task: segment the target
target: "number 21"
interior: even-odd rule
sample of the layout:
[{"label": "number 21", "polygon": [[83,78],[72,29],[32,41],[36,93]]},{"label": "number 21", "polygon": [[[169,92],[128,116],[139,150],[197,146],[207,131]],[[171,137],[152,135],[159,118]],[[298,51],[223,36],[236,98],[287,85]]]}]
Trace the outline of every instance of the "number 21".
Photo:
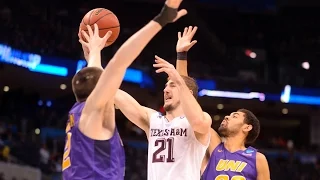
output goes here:
[{"label": "number 21", "polygon": [[163,138],[161,139],[157,139],[155,142],[155,146],[159,146],[159,147],[153,154],[152,162],[154,163],[157,162],[165,162],[165,155],[160,155],[158,154],[165,150],[168,149],[168,152],[166,162],[173,162],[176,160],[173,157],[173,150],[174,138],[169,138],[167,139]]}]

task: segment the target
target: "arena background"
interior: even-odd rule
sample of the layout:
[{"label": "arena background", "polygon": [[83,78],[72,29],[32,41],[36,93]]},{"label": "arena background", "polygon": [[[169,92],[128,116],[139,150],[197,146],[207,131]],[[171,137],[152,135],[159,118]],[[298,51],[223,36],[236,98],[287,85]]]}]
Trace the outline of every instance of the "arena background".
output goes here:
[{"label": "arena background", "polygon": [[[156,75],[152,66],[154,54],[156,54],[174,63],[176,55],[175,50],[177,32],[190,25],[200,27],[195,37],[199,42],[189,51],[189,69],[190,75],[197,78],[200,88],[199,101],[204,110],[211,114],[214,128],[218,127],[223,117],[231,112],[240,108],[247,108],[256,113],[262,124],[261,133],[254,146],[267,156],[272,180],[320,180],[319,146],[320,142],[320,73],[319,52],[320,48],[319,25],[319,1],[311,0],[293,0],[289,2],[284,0],[223,0],[185,0],[181,6],[188,9],[189,14],[174,24],[170,24],[153,39],[127,72],[122,88],[131,94],[142,104],[162,111],[162,91],[166,79],[165,75]],[[121,25],[120,37],[113,45],[103,50],[103,59],[105,64],[124,41],[156,15],[160,11],[164,0],[112,0],[44,1],[37,0],[31,1],[6,0],[0,2],[0,89],[0,147],[1,151],[0,180],[61,180],[61,160],[64,144],[64,132],[68,111],[75,101],[71,89],[71,78],[85,63],[77,36],[79,23],[84,14],[92,8],[103,7],[112,10],[119,18]],[[121,113],[117,111],[117,124],[125,144],[126,154],[126,180],[146,180],[147,142],[144,133],[125,118]]]}]

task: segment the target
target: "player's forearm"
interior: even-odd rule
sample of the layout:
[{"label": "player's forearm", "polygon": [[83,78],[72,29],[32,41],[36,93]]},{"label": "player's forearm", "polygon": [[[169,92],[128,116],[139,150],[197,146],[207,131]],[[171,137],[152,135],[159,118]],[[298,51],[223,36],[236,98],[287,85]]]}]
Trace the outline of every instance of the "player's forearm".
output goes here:
[{"label": "player's forearm", "polygon": [[179,74],[184,76],[188,76],[187,65],[187,63],[188,65],[187,60],[183,60],[177,59],[176,64],[176,68]]},{"label": "player's forearm", "polygon": [[115,102],[114,100],[115,105],[126,117],[129,120],[140,128],[144,130],[148,127],[148,119],[147,113],[143,107],[130,95],[126,92],[119,89],[120,90],[117,90],[115,97]]},{"label": "player's forearm", "polygon": [[92,49],[89,54],[86,60],[87,60],[88,64],[87,63],[87,67],[95,67],[102,68],[101,61],[101,51],[99,50]]},{"label": "player's forearm", "polygon": [[149,23],[137,32],[126,41],[120,48],[114,56],[114,59],[118,59],[116,63],[119,64],[119,67],[125,68],[129,67],[132,62],[136,59],[141,52],[154,36],[160,31],[162,27],[156,22],[154,21],[150,21]]},{"label": "player's forearm", "polygon": [[[203,123],[204,119],[204,115],[203,111],[201,107],[190,91],[190,90],[186,85],[182,79],[183,82],[179,85],[178,86],[180,97],[181,105],[184,113],[188,120],[192,127],[193,126],[197,126]],[[192,93],[196,93],[198,92],[194,92]]]},{"label": "player's forearm", "polygon": [[125,74],[125,71],[141,52],[151,39],[161,30],[161,26],[157,22],[151,21],[145,26],[140,30],[128,39],[119,49],[114,56],[109,62],[101,76],[92,94],[92,98],[88,98],[97,108],[104,107],[107,102],[112,98],[113,98],[116,92],[120,86]]}]

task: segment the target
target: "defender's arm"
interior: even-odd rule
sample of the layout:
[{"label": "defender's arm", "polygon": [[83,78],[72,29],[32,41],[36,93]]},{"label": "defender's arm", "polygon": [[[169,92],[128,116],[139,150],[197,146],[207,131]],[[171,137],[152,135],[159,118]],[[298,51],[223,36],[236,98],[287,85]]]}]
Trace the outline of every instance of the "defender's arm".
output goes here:
[{"label": "defender's arm", "polygon": [[179,74],[183,76],[188,76],[187,66],[188,64],[187,60],[185,60],[177,59],[176,64],[176,68]]},{"label": "defender's arm", "polygon": [[200,106],[190,90],[187,86],[184,80],[174,67],[174,66],[163,59],[157,56],[155,56],[156,60],[155,59],[156,64],[152,65],[156,68],[159,68],[155,71],[158,73],[166,72],[170,80],[171,80],[175,83],[176,87],[178,90],[180,98],[180,102],[183,111],[190,124],[195,132],[202,135],[201,140],[198,138],[199,141],[204,144],[207,144],[209,138],[208,134],[211,126],[212,120],[209,114],[203,112],[201,106]]},{"label": "defender's arm", "polygon": [[211,117],[208,113],[204,113],[201,107],[188,88],[183,80],[182,79],[181,84],[178,85],[180,97],[181,104],[183,111],[185,114],[194,131],[200,134],[207,134],[209,133],[212,121]]},{"label": "defender's arm", "polygon": [[115,97],[115,104],[117,108],[119,108],[122,113],[133,123],[146,132],[148,131],[149,127],[149,118],[151,114],[156,112],[155,110],[142,106],[131,96],[127,93],[121,90],[118,90]]},{"label": "defender's arm", "polygon": [[179,74],[184,76],[188,76],[187,65],[188,65],[187,58],[187,52],[198,42],[195,40],[191,41],[197,30],[197,29],[196,25],[195,27],[190,26],[185,28],[183,33],[179,32],[178,33],[178,39],[177,43],[176,48],[177,55],[176,68]]},{"label": "defender's arm", "polygon": [[214,129],[210,128],[210,133],[211,139],[210,137],[210,142],[209,146],[207,150],[210,155],[211,155],[214,150],[222,141],[220,136],[219,135]]},{"label": "defender's arm", "polygon": [[103,108],[106,104],[109,101],[113,98],[117,90],[120,86],[126,70],[129,66],[134,60],[141,52],[148,43],[162,28],[159,23],[155,22],[156,21],[151,21],[144,27],[128,39],[119,49],[114,56],[110,61],[104,70],[95,88],[88,98],[86,104],[85,110],[90,111]]}]

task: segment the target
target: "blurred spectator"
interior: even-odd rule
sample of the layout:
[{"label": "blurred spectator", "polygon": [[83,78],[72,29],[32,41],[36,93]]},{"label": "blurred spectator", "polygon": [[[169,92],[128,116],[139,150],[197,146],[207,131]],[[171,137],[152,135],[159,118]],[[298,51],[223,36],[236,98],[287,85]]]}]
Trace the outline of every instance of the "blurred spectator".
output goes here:
[{"label": "blurred spectator", "polygon": [[42,164],[47,165],[49,161],[50,155],[49,151],[48,151],[46,146],[44,143],[43,145],[40,149],[39,154],[40,152],[40,159]]}]

